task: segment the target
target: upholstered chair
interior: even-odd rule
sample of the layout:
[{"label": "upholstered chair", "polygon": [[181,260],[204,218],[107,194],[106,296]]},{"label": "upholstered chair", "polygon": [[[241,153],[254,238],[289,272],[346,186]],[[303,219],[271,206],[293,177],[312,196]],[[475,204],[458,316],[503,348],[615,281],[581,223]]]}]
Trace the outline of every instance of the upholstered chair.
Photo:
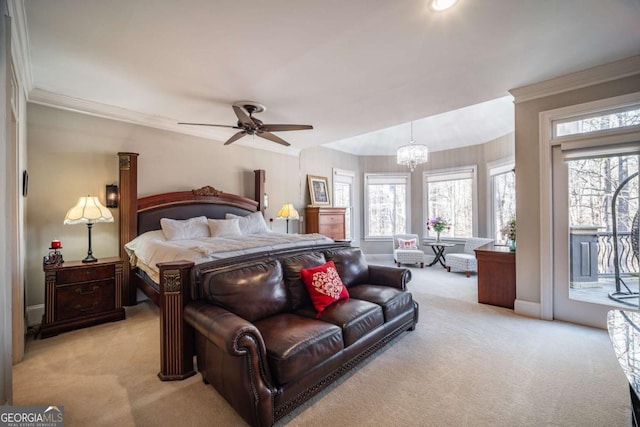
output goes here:
[{"label": "upholstered chair", "polygon": [[393,251],[394,261],[399,268],[403,264],[420,264],[420,268],[424,268],[424,252],[419,249],[420,242],[417,234],[397,234],[393,236]]},{"label": "upholstered chair", "polygon": [[477,262],[474,250],[479,247],[492,242],[494,239],[482,238],[477,238],[473,237],[466,240],[463,252],[461,253],[448,253],[446,256],[446,268],[449,273],[452,270],[464,271],[469,278],[472,272],[477,272]]}]

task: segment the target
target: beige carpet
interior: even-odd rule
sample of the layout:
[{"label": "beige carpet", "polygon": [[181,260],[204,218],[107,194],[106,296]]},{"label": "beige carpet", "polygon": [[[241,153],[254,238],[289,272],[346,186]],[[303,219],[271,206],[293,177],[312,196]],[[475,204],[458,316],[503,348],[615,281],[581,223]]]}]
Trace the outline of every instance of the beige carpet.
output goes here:
[{"label": "beige carpet", "polygon": [[[548,322],[516,316],[509,310],[476,303],[476,278],[445,272],[441,267],[413,269],[414,277],[410,289],[420,304],[420,321],[415,331],[403,335],[347,377],[341,380],[278,425],[297,426],[629,426],[631,421],[627,382],[616,362],[606,331],[559,322]],[[157,309],[145,303],[127,309],[127,320],[71,332],[43,340],[29,340],[25,360],[14,367],[14,405],[64,405],[66,426],[240,426],[245,424],[211,386],[204,385],[198,376],[179,382],[162,382],[157,379],[159,339]]]}]

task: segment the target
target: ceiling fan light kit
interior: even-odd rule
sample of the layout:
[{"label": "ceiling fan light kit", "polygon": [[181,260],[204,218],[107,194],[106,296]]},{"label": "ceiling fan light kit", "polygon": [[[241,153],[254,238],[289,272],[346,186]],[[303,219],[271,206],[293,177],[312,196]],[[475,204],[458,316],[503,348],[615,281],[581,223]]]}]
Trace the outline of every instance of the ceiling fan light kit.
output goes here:
[{"label": "ceiling fan light kit", "polygon": [[277,132],[299,130],[309,130],[314,128],[310,125],[280,124],[265,124],[260,120],[254,117],[253,114],[266,111],[265,105],[250,101],[240,101],[233,103],[232,107],[238,119],[236,126],[199,123],[178,122],[178,124],[202,126],[224,127],[240,130],[228,139],[224,145],[228,145],[247,135],[254,135],[285,146],[291,146],[288,142],[272,133]]}]

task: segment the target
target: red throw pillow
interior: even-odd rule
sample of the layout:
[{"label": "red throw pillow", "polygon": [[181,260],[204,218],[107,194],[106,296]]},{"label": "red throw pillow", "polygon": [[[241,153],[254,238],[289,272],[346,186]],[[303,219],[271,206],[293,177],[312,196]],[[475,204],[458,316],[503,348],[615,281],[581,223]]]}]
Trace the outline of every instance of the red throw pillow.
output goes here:
[{"label": "red throw pillow", "polygon": [[348,299],[349,295],[346,287],[339,276],[333,261],[330,261],[325,264],[315,267],[301,270],[301,275],[304,283],[308,291],[315,309],[318,311],[318,317],[327,306],[341,299]]}]

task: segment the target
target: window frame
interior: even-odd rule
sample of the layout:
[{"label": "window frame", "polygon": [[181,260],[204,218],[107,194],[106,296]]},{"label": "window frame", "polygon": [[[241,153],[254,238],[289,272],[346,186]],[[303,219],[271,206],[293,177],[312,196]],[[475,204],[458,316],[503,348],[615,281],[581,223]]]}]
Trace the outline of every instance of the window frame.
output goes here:
[{"label": "window frame", "polygon": [[364,209],[365,215],[363,215],[364,221],[364,240],[371,241],[391,241],[393,236],[370,235],[369,230],[369,222],[368,212],[370,212],[369,205],[369,183],[370,179],[379,180],[376,184],[391,184],[393,180],[404,180],[406,184],[406,222],[408,227],[411,227],[411,173],[364,173]]},{"label": "window frame", "polygon": [[461,236],[457,237],[449,236],[444,237],[449,241],[463,242],[467,239],[478,235],[478,189],[477,164],[427,171],[423,171],[422,186],[423,210],[422,230],[424,238],[422,239],[428,241],[435,240],[435,236],[430,236],[427,229],[427,222],[429,218],[429,207],[428,186],[429,182],[445,181],[459,179],[461,175],[468,175],[472,180],[472,236]]},{"label": "window frame", "polygon": [[496,215],[494,203],[494,197],[495,189],[494,176],[499,175],[513,170],[515,174],[515,159],[512,155],[508,157],[487,163],[487,181],[488,185],[487,204],[487,227],[488,233],[491,238],[496,235],[498,230],[495,230],[495,217]]},{"label": "window frame", "polygon": [[355,171],[333,168],[332,179],[332,183],[334,206],[337,199],[335,193],[336,183],[341,183],[350,185],[350,197],[351,205],[346,208],[350,211],[349,224],[345,224],[349,229],[348,239],[353,240],[355,234],[354,219],[355,215],[354,210],[354,199]]}]

